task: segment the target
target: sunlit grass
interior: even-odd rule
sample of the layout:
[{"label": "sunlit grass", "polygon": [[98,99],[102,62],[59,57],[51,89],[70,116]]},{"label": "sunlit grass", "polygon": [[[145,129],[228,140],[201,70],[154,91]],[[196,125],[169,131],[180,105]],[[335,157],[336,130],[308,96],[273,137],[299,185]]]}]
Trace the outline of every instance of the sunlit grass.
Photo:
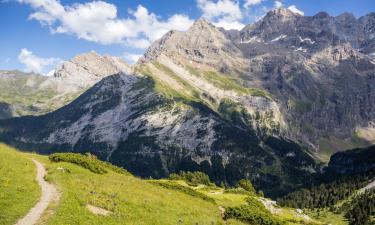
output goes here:
[{"label": "sunlit grass", "polygon": [[40,195],[40,189],[35,179],[36,173],[36,166],[32,161],[23,154],[3,144],[0,144],[0,224],[13,224],[20,218],[28,212],[38,200]]}]

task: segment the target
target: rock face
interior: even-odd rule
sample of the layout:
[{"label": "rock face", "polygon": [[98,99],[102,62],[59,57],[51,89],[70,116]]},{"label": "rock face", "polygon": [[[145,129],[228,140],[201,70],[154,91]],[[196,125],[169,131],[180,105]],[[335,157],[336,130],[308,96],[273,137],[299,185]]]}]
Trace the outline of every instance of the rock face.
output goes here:
[{"label": "rock face", "polygon": [[[333,137],[353,144],[353,137],[355,133],[371,125],[375,117],[375,63],[369,55],[374,45],[373,14],[357,19],[349,14],[332,17],[323,12],[311,17],[304,17],[282,8],[269,12],[262,20],[239,31],[227,31],[217,28],[203,19],[198,20],[187,32],[171,31],[151,46],[132,71],[126,71],[127,67],[108,58],[88,55],[67,63],[55,73],[56,79],[61,78],[74,81],[81,79],[88,83],[102,76],[107,76],[79,97],[71,103],[49,114],[37,117],[23,117],[0,121],[0,140],[27,150],[34,150],[44,153],[60,151],[90,152],[125,168],[138,176],[159,178],[180,170],[200,170],[206,172],[216,182],[223,181],[233,185],[243,177],[250,178],[256,186],[270,196],[280,195],[306,183],[318,169],[314,157],[321,155],[322,141]],[[74,76],[74,71],[91,74],[90,78]],[[366,129],[368,137],[372,137],[371,133],[374,129]],[[86,58],[97,58],[93,64]],[[117,75],[107,75],[117,71]]]},{"label": "rock face", "polygon": [[155,81],[150,77],[135,75],[118,74],[105,78],[70,104],[54,112],[38,117],[23,117],[0,121],[0,139],[21,149],[34,150],[43,153],[64,151],[85,152],[92,152],[101,158],[126,168],[131,172],[139,176],[159,178],[180,170],[200,170],[206,172],[214,181],[219,182],[223,181],[233,185],[240,179],[244,177],[250,178],[269,195],[281,195],[290,189],[301,185],[310,178],[316,167],[314,160],[298,145],[289,141],[273,137],[269,137],[262,140],[257,136],[255,131],[241,121],[230,104],[226,105],[226,110],[231,117],[225,118],[202,103],[168,98],[163,94],[155,91]]},{"label": "rock face", "polygon": [[52,77],[48,77],[36,74],[28,74],[18,71],[0,71],[0,86],[2,91],[0,94],[0,102],[9,105],[7,111],[11,113],[3,113],[1,118],[6,118],[25,115],[38,115],[53,111],[65,105],[71,101],[103,78],[110,75],[116,74],[120,72],[130,72],[130,66],[120,59],[115,57],[107,56],[101,56],[93,52],[82,54],[77,56],[71,60],[65,62],[57,69]]},{"label": "rock face", "polygon": [[[227,31],[216,28],[204,20],[199,20],[185,33],[172,31],[151,46],[140,63],[147,66],[156,62],[171,68],[176,75],[188,82],[192,79],[186,74],[198,71],[213,71],[220,73],[246,88],[256,88],[268,93],[271,107],[264,107],[253,101],[252,107],[245,107],[253,116],[258,111],[261,115],[272,114],[273,122],[278,129],[272,129],[273,134],[284,136],[299,142],[316,150],[318,157],[321,151],[333,151],[355,146],[367,145],[375,140],[362,141],[357,135],[368,129],[375,116],[374,104],[375,84],[374,80],[375,66],[372,56],[375,41],[374,34],[374,14],[372,13],[357,19],[347,12],[334,18],[323,12],[313,16],[302,16],[282,7],[269,12],[262,20],[245,27],[240,31]],[[212,94],[212,89],[200,82],[197,88],[211,94],[212,98],[220,100],[229,96],[221,94],[217,96]],[[341,139],[343,143],[337,147],[333,140]],[[205,74],[198,79],[208,79]],[[155,76],[161,73],[154,70]],[[245,101],[238,100],[243,106]],[[258,127],[263,124],[255,124],[254,127]],[[241,98],[254,99],[248,96]]]},{"label": "rock face", "polygon": [[94,52],[89,52],[89,53],[78,55],[72,59],[63,63],[62,65],[57,68],[53,76],[54,79],[50,79],[50,83],[43,84],[47,86],[50,85],[55,85],[58,91],[63,93],[76,92],[84,90],[92,86],[103,78],[112,75],[116,74],[120,72],[128,73],[132,72],[130,66],[119,58],[110,56],[101,56]]}]

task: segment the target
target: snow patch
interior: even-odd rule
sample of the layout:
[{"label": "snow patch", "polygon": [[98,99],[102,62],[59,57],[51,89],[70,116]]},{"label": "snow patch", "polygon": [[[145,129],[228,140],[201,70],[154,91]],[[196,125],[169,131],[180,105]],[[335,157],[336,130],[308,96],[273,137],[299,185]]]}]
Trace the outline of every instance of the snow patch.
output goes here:
[{"label": "snow patch", "polygon": [[283,34],[271,40],[270,42],[274,42],[278,41],[287,37],[287,35]]},{"label": "snow patch", "polygon": [[251,37],[250,39],[246,40],[241,40],[240,43],[244,43],[259,42],[263,42],[263,40],[256,36]]},{"label": "snow patch", "polygon": [[314,41],[313,41],[309,38],[302,38],[300,35],[299,38],[300,42],[306,42],[310,44],[314,44],[316,42]]},{"label": "snow patch", "polygon": [[307,52],[307,49],[300,47],[294,50],[295,51],[301,51],[305,53]]}]

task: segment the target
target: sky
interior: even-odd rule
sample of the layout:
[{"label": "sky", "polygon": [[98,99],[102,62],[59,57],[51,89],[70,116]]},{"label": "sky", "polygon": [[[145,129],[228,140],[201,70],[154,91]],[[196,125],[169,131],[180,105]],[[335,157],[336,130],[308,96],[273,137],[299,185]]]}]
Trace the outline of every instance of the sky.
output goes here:
[{"label": "sky", "polygon": [[278,7],[285,7],[297,13],[307,16],[311,16],[321,11],[327,12],[334,17],[344,12],[353,13],[357,18],[375,11],[375,0],[141,0],[137,1],[123,0],[98,0],[94,1],[80,0],[0,0],[0,70],[18,69],[27,72],[34,72],[46,75],[50,74],[56,66],[78,54],[94,51],[100,54],[107,54],[123,58],[130,63],[134,63],[143,53],[151,43],[159,38],[169,30],[187,30],[197,18],[203,17],[217,26],[227,29],[240,29],[247,24],[255,22],[263,17],[268,11]]}]

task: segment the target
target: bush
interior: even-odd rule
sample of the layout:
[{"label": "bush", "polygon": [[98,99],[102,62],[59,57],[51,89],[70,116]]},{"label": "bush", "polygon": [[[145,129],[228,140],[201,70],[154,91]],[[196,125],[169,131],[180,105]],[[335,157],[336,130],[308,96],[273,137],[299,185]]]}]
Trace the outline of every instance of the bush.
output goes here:
[{"label": "bush", "polygon": [[253,194],[248,191],[240,187],[236,187],[238,188],[228,188],[224,190],[224,193],[239,194],[248,195]]},{"label": "bush", "polygon": [[157,181],[149,181],[150,183],[158,185],[165,188],[178,191],[189,195],[195,197],[197,197],[210,202],[215,203],[215,200],[212,198],[204,194],[187,187],[177,184],[169,182]]},{"label": "bush", "polygon": [[53,162],[68,162],[73,163],[89,170],[94,173],[101,174],[103,174],[108,173],[108,169],[121,174],[129,174],[125,169],[118,167],[115,166],[107,162],[102,161],[97,159],[93,154],[87,153],[84,155],[76,153],[54,153],[49,156],[50,161]]},{"label": "bush", "polygon": [[202,172],[186,172],[182,171],[177,174],[175,173],[170,174],[169,179],[172,180],[182,180],[186,181],[189,185],[196,186],[199,184],[208,185],[212,185],[212,184],[208,175]]},{"label": "bush", "polygon": [[245,179],[241,179],[238,183],[238,186],[249,192],[253,193],[257,193],[256,192],[252,184],[249,180]]},{"label": "bush", "polygon": [[246,200],[247,204],[235,207],[227,207],[224,214],[224,219],[236,219],[252,225],[279,225],[284,224],[282,221],[274,217],[264,206],[264,205],[255,198],[249,196]]}]

